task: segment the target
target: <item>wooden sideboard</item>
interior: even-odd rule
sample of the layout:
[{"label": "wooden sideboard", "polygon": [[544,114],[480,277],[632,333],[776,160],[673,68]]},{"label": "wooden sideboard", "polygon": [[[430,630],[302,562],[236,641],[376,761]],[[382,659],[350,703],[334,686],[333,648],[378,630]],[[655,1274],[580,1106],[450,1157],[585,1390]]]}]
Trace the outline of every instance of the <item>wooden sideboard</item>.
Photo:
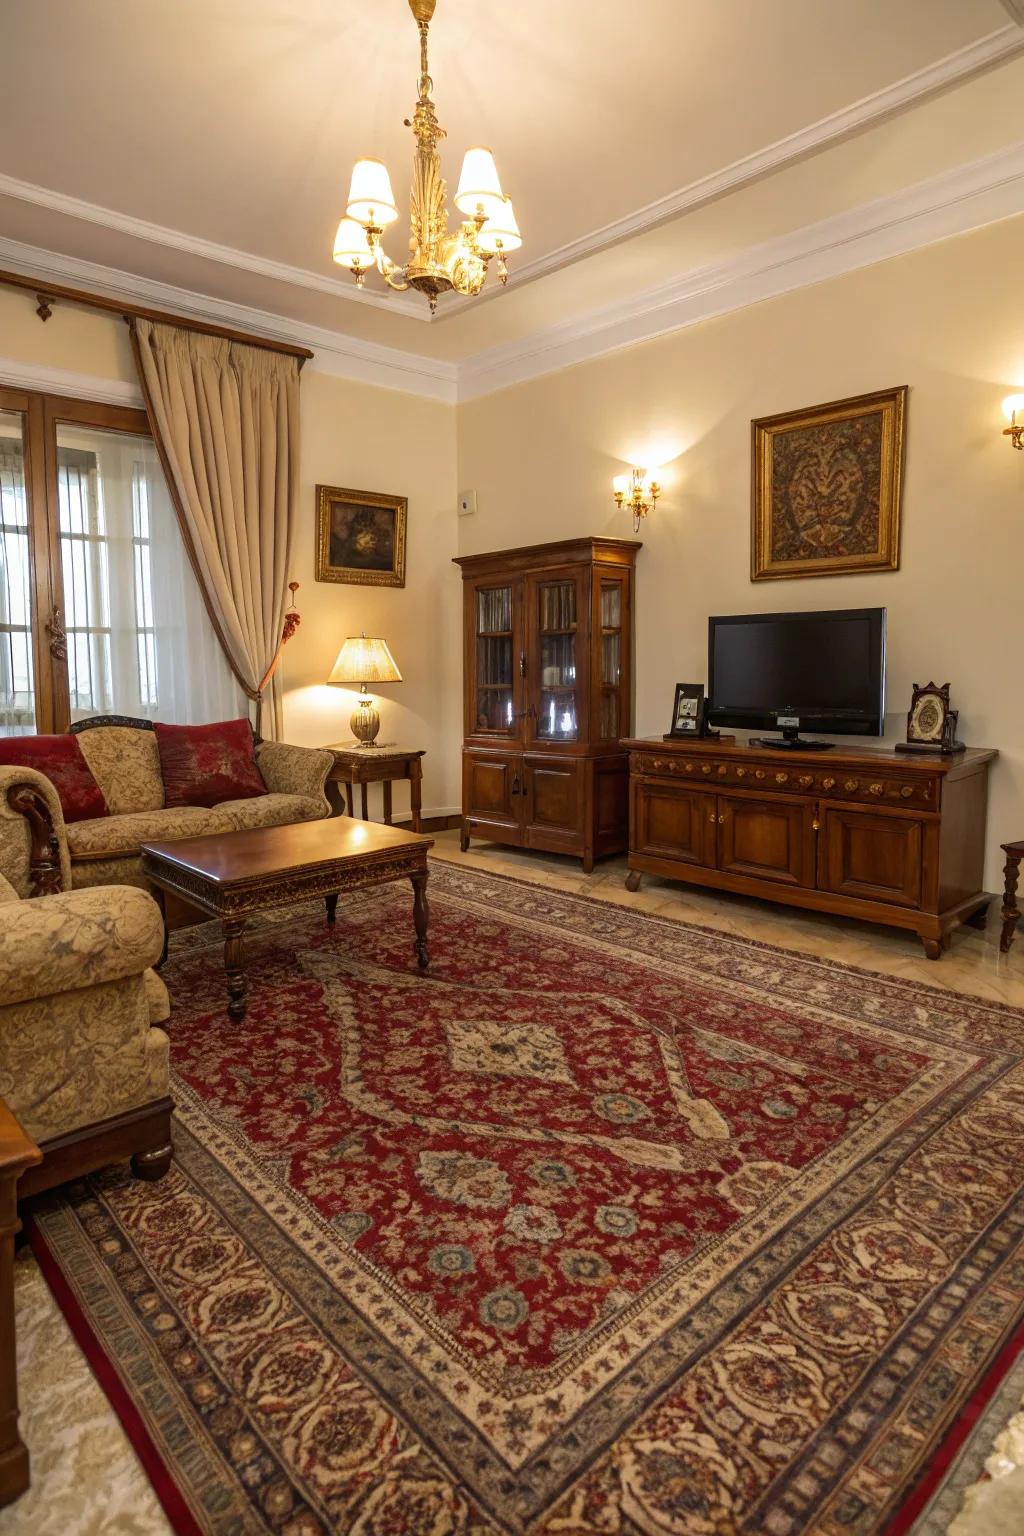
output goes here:
[{"label": "wooden sideboard", "polygon": [[880,747],[809,752],[752,748],[725,737],[705,740],[630,739],[630,803],[629,888],[635,890],[646,873],[908,929],[919,935],[929,959],[938,959],[953,927],[962,922],[982,923],[990,897],[982,890],[989,765],[998,753],[974,748],[954,756],[902,756]]}]

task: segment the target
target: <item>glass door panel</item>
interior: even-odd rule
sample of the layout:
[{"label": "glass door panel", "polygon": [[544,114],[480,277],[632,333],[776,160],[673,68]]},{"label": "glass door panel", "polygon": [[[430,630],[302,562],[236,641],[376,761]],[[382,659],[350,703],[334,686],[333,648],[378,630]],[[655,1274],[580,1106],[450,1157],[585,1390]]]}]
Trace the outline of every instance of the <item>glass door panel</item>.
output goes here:
[{"label": "glass door panel", "polygon": [[622,584],[617,581],[601,581],[600,586],[600,660],[599,733],[603,739],[618,739],[620,732],[620,706],[622,675]]},{"label": "glass door panel", "polygon": [[539,697],[536,739],[547,741],[576,741],[579,735],[577,692],[577,584],[574,578],[556,581],[542,581],[537,584],[537,615],[539,638]]},{"label": "glass door panel", "polygon": [[510,584],[492,587],[479,587],[476,592],[476,658],[474,731],[514,735],[518,728],[515,704],[515,688],[513,642],[513,589]]},{"label": "glass door panel", "polygon": [[0,736],[31,734],[38,730],[32,623],[32,581],[30,512],[26,473],[24,418],[20,412],[0,410]]}]

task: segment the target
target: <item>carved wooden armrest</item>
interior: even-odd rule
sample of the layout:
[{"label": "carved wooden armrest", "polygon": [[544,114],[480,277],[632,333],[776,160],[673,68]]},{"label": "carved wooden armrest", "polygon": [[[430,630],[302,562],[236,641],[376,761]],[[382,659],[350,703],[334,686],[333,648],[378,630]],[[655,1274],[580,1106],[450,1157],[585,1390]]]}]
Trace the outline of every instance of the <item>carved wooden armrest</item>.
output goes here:
[{"label": "carved wooden armrest", "polygon": [[11,809],[25,817],[29,825],[31,838],[29,869],[30,894],[34,897],[61,893],[62,879],[59,841],[48,804],[45,799],[34,786],[27,784],[15,784],[8,789],[7,802]]}]

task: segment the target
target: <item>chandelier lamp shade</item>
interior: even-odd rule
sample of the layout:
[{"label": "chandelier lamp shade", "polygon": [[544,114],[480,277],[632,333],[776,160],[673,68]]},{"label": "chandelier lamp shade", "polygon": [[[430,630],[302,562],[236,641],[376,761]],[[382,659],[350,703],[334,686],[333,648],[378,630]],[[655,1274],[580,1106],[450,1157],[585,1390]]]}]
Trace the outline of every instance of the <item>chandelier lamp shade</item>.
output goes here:
[{"label": "chandelier lamp shade", "polygon": [[367,637],[365,633],[357,637],[349,637],[344,641],[327,681],[330,685],[345,686],[357,682],[360,686],[358,705],[350,718],[350,725],[355,739],[364,747],[374,747],[380,727],[380,716],[368,691],[368,684],[402,682],[402,676],[386,641],[378,637]]},{"label": "chandelier lamp shade", "polygon": [[347,204],[335,237],[333,259],[348,269],[361,289],[368,273],[375,270],[389,288],[400,291],[413,289],[425,295],[433,313],[439,296],[447,291],[473,297],[481,292],[493,259],[502,285],[508,281],[507,256],[521,246],[522,239],[511,200],[504,194],[491,149],[480,145],[466,151],[454,201],[464,220],[453,233],[448,228],[447,190],[437,146],[446,133],[439,125],[431,95],[433,84],[428,71],[428,30],[437,0],[408,0],[420,37],[420,72],[414,117],[407,121],[415,136],[410,211],[409,261],[400,267],[384,251],[383,234],[400,217],[386,165],[376,158],[358,159],[353,169]]}]

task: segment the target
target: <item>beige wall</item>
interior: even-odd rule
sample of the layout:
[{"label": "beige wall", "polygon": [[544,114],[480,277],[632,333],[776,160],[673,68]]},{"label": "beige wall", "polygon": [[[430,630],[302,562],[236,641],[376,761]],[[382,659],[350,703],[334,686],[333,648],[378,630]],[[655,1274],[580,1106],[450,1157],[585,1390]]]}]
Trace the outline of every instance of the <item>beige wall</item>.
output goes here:
[{"label": "beige wall", "polygon": [[[386,637],[405,679],[381,692],[382,738],[425,748],[424,810],[457,809],[459,797],[461,584],[450,557],[456,552],[455,408],[387,390],[355,385],[307,366],[302,380],[302,484],[293,562],[302,624],[283,655],[284,717],[286,738],[304,745],[349,740],[348,720],[356,695],[324,684],[343,638],[362,629]],[[388,589],[320,583],[314,581],[314,487],[318,482],[408,496],[407,587]],[[0,357],[38,369],[55,369],[89,378],[136,383],[127,327],[118,319],[58,305],[48,323],[38,321],[31,296],[0,288]],[[395,788],[396,813],[408,807],[407,787]],[[379,814],[380,789],[371,787],[371,814]]]},{"label": "beige wall", "polygon": [[[1024,218],[1018,218],[459,407],[459,489],[476,488],[479,511],[459,522],[462,553],[587,533],[630,534],[629,518],[610,499],[611,478],[633,464],[662,464],[667,492],[641,533],[645,545],[638,562],[636,730],[647,735],[666,730],[675,681],[705,679],[707,617],[713,613],[885,605],[889,624],[887,739],[899,739],[913,681],[951,681],[964,740],[1000,748],[990,806],[986,886],[998,885],[999,842],[1024,836],[1024,696],[1018,652],[1024,565],[1024,460],[1000,435],[1000,401],[1013,385],[1024,386],[1024,335],[1014,308],[1024,261]],[[750,418],[903,383],[910,385],[901,569],[894,574],[750,583]]]}]

